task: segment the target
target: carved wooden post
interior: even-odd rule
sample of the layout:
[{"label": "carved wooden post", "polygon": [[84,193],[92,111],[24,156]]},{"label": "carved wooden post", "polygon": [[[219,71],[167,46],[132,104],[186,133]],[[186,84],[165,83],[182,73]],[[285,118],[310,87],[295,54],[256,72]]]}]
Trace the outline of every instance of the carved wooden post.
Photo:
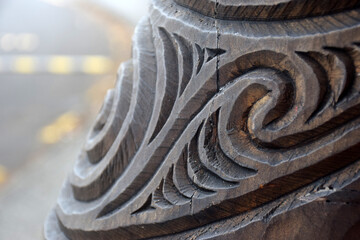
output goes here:
[{"label": "carved wooden post", "polygon": [[[351,0],[154,0],[149,15],[139,23],[134,35],[133,59],[123,64],[116,87],[108,92],[102,109],[73,171],[63,188],[56,206],[45,226],[45,238],[50,239],[123,239],[156,238],[171,239],[206,239],[212,237],[220,239],[332,239],[352,236],[360,226],[360,206],[350,203],[359,198],[360,183],[353,183],[348,190],[340,190],[360,177],[360,25],[360,1]],[[274,218],[280,220],[275,230],[270,228]],[[330,204],[334,197],[345,205]],[[302,208],[295,217],[291,213]],[[320,225],[312,229],[313,221]],[[271,231],[273,235],[263,235]]]}]

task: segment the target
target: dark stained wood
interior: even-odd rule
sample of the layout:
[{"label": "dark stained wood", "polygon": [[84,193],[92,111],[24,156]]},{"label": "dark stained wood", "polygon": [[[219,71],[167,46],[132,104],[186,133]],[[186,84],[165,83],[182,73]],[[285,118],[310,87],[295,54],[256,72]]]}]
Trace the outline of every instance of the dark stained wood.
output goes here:
[{"label": "dark stained wood", "polygon": [[[172,239],[307,239],[351,239],[359,233],[358,185],[360,172],[360,1],[350,0],[303,0],[153,0],[149,16],[140,22],[134,34],[133,59],[123,64],[115,89],[109,91],[99,115],[72,173],[62,189],[56,206],[45,224],[45,239],[140,239],[149,238]],[[317,228],[307,227],[311,221],[325,230],[317,236]]]}]

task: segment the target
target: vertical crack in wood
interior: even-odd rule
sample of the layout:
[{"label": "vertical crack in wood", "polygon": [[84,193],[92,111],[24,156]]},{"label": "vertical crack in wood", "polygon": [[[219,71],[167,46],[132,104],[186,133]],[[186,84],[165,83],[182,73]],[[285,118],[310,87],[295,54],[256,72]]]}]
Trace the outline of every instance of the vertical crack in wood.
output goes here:
[{"label": "vertical crack in wood", "polygon": [[[219,29],[217,16],[218,12],[218,4],[219,6],[218,0],[215,1],[214,16],[215,21],[216,35],[216,48],[219,49],[220,49],[220,33]],[[216,75],[217,93],[220,89],[219,84],[220,83],[219,74],[219,68],[220,58],[220,54],[217,54],[216,57],[217,61],[216,62]]]}]

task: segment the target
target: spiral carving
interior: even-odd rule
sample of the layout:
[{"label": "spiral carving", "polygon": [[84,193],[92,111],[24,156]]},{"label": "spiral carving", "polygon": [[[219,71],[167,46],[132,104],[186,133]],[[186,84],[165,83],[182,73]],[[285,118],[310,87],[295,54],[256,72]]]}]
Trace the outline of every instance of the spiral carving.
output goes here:
[{"label": "spiral carving", "polygon": [[[245,214],[255,214],[268,218],[275,210],[263,215],[257,209],[261,206],[268,206],[291,193],[310,194],[320,178],[330,182],[336,177],[347,175],[355,178],[358,167],[354,165],[359,158],[360,108],[360,68],[359,31],[350,31],[345,26],[334,31],[331,26],[316,34],[312,34],[318,22],[344,17],[340,14],[332,16],[332,11],[323,14],[311,13],[317,16],[309,26],[306,34],[290,32],[287,24],[302,25],[307,19],[298,19],[279,27],[275,21],[276,32],[270,39],[265,31],[273,31],[271,26],[260,32],[261,23],[248,23],[260,28],[254,30],[254,35],[241,35],[237,30],[245,26],[242,22],[204,18],[200,13],[190,12],[175,3],[154,0],[150,18],[143,19],[138,26],[134,37],[133,60],[122,65],[115,89],[109,91],[83,152],[61,194],[56,210],[51,219],[58,218],[57,226],[69,239],[105,239],[110,236],[125,239],[159,237],[176,233],[181,238],[183,232],[205,228],[215,222],[223,221]],[[360,12],[353,10],[347,24],[357,29],[360,21],[353,23],[355,18],[360,18]],[[352,181],[344,178],[336,185],[341,188]],[[340,36],[350,40],[339,43]]]}]

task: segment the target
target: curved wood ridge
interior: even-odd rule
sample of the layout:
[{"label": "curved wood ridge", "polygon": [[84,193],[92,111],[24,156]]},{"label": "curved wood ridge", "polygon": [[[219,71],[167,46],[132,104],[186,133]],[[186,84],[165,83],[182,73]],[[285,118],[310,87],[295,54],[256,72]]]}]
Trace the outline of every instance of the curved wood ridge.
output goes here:
[{"label": "curved wood ridge", "polygon": [[359,1],[271,0],[244,1],[226,0],[153,0],[150,16],[142,20],[135,31],[132,61],[122,64],[115,89],[109,91],[102,108],[73,172],[63,188],[56,207],[49,217],[45,229],[46,239],[130,239],[159,238],[170,239],[205,238],[229,235],[229,239],[236,239],[235,231],[251,229],[252,223],[262,220],[270,221],[273,217],[327,196],[357,180],[360,173],[360,17]]},{"label": "curved wood ridge", "polygon": [[191,9],[207,16],[220,19],[235,20],[261,21],[278,20],[285,20],[321,16],[337,13],[343,11],[355,9],[360,7],[359,1],[349,0],[323,0],[319,1],[313,0],[238,0],[172,0],[178,4]]}]

